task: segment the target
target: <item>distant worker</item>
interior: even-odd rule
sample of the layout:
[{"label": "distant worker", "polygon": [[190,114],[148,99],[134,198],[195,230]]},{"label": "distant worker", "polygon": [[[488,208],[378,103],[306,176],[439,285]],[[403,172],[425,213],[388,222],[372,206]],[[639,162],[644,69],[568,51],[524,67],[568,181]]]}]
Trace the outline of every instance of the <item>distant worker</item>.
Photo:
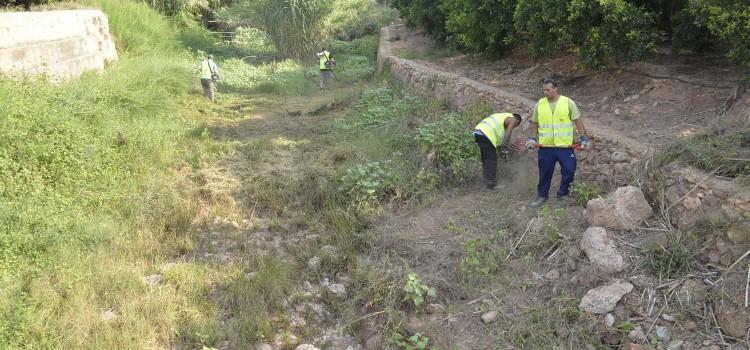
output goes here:
[{"label": "distant worker", "polygon": [[573,100],[558,93],[558,83],[551,79],[545,79],[543,83],[544,98],[540,99],[536,105],[531,120],[532,132],[536,137],[529,138],[526,144],[527,151],[539,147],[538,158],[539,179],[537,187],[537,197],[530,205],[537,208],[547,201],[552,179],[557,161],[560,163],[562,176],[559,189],[557,191],[557,198],[567,198],[569,194],[569,188],[574,179],[577,163],[573,145],[575,129],[580,135],[581,147],[585,149],[590,147],[589,139],[578,108]]},{"label": "distant worker", "polygon": [[502,113],[495,113],[484,119],[475,127],[474,138],[480,149],[484,180],[488,189],[493,190],[497,189],[497,154],[496,150],[499,148],[504,159],[506,160],[511,150],[511,139],[513,130],[520,125],[522,120],[520,114]]},{"label": "distant worker", "polygon": [[333,76],[333,69],[336,64],[331,53],[324,47],[321,52],[317,53],[317,55],[319,62],[320,75],[319,78],[320,89],[324,89],[330,87],[330,82]]},{"label": "distant worker", "polygon": [[217,65],[214,61],[213,55],[208,55],[205,60],[202,60],[196,67],[199,73],[202,89],[203,87],[203,93],[210,101],[215,102],[215,81],[220,80],[220,77]]}]

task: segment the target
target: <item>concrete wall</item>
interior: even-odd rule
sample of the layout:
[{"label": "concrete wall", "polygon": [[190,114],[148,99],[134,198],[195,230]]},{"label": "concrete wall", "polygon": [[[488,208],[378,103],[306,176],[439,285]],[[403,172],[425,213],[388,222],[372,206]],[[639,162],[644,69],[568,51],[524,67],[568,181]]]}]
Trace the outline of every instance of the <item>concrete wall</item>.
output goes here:
[{"label": "concrete wall", "polygon": [[65,78],[76,77],[88,70],[103,70],[106,61],[113,61],[117,59],[117,54],[112,36],[110,35],[107,16],[99,10],[70,10],[66,11],[18,12],[0,13],[0,73],[12,76],[31,75],[45,73],[54,78]]}]

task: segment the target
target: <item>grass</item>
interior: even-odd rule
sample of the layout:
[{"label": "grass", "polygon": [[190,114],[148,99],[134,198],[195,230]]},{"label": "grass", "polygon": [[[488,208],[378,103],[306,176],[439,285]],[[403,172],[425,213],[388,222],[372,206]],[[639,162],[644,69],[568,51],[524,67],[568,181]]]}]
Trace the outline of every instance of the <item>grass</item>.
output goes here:
[{"label": "grass", "polygon": [[675,142],[668,146],[661,154],[658,160],[663,166],[675,161],[683,164],[690,165],[716,175],[732,178],[736,178],[743,182],[747,182],[750,177],[750,116],[738,112],[719,116],[704,130],[698,134]]}]

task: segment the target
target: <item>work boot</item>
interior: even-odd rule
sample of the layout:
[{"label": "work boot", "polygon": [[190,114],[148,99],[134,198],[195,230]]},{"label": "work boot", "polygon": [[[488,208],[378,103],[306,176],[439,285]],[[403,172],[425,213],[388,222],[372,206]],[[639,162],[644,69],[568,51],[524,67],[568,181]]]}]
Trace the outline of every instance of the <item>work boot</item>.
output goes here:
[{"label": "work boot", "polygon": [[566,195],[558,195],[555,197],[559,200],[565,201],[569,199],[570,198],[569,195],[565,194]]},{"label": "work boot", "polygon": [[547,201],[547,198],[541,197],[537,197],[534,201],[530,203],[530,206],[535,208],[540,206]]}]

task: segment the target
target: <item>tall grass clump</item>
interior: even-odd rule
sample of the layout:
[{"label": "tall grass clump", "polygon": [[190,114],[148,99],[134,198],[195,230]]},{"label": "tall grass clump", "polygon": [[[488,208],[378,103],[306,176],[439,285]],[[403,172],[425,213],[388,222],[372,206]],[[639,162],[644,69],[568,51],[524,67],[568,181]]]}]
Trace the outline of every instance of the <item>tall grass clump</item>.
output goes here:
[{"label": "tall grass clump", "polygon": [[5,348],[114,349],[138,349],[168,346],[175,336],[189,343],[200,343],[195,335],[215,328],[215,308],[205,302],[209,284],[219,278],[210,271],[186,263],[186,273],[157,287],[146,285],[143,277],[160,271],[160,265],[179,251],[191,250],[186,231],[196,210],[196,201],[180,184],[173,170],[186,155],[187,145],[201,142],[188,139],[189,126],[177,112],[178,103],[192,88],[192,63],[178,45],[173,27],[149,7],[124,0],[91,0],[86,5],[101,8],[107,13],[121,59],[101,74],[89,73],[77,80],[55,85],[39,78],[33,81],[16,81],[0,78],[0,197],[0,343]]}]

